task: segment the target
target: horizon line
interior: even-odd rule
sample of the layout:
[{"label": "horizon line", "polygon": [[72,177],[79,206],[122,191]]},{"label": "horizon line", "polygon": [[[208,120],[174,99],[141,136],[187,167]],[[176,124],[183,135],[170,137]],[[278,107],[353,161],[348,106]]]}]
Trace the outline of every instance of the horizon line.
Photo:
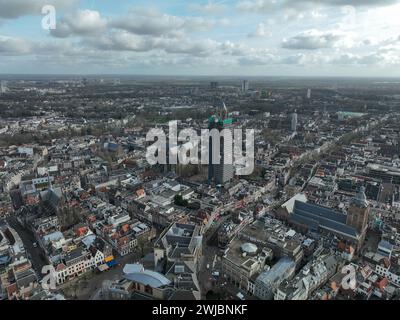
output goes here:
[{"label": "horizon line", "polygon": [[220,78],[240,78],[244,79],[249,78],[306,78],[310,79],[321,78],[334,78],[363,79],[400,79],[400,75],[398,76],[368,76],[334,75],[202,75],[190,74],[186,75],[172,74],[140,74],[108,73],[0,73],[0,77],[5,76],[76,76],[80,77],[89,76],[108,76],[131,77],[177,77]]}]

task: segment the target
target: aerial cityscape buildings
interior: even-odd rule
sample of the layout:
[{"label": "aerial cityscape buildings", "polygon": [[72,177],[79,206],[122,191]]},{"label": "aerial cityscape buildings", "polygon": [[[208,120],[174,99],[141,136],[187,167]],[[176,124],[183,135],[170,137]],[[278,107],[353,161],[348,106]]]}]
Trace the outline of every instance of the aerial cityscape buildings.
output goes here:
[{"label": "aerial cityscape buildings", "polygon": [[[0,293],[2,299],[112,299],[134,300],[139,299],[264,299],[269,300],[398,299],[400,286],[398,225],[400,205],[398,99],[395,93],[390,100],[370,102],[366,110],[364,94],[389,95],[369,83],[350,90],[354,80],[347,80],[343,89],[328,94],[325,87],[315,80],[312,99],[306,99],[301,81],[297,90],[283,88],[286,80],[252,79],[253,88],[243,93],[241,81],[219,79],[220,86],[211,88],[208,80],[194,78],[190,84],[178,82],[155,85],[158,78],[147,80],[105,78],[100,83],[97,78],[21,80],[17,77],[8,80],[10,89],[2,97],[0,181],[1,197],[0,226]],[[168,132],[170,119],[176,119],[178,130],[216,129],[218,153],[212,148],[213,136],[209,137],[209,163],[149,164],[146,160],[146,132],[156,126]],[[255,167],[251,175],[235,175],[235,163],[225,162],[225,152],[234,152],[231,145],[225,146],[223,130],[230,134],[237,128],[255,128]],[[349,267],[354,271],[356,285],[349,289],[343,281]],[[256,98],[248,92],[252,90],[270,93]],[[355,89],[360,100],[347,101]],[[33,98],[41,107],[35,108],[30,104]],[[178,152],[167,144],[165,152]],[[128,86],[132,92],[120,97]],[[211,162],[215,154],[221,163]],[[189,143],[183,139],[178,146]],[[90,92],[91,100],[85,98]]]},{"label": "aerial cityscape buildings", "polygon": [[[107,308],[112,317],[119,317],[120,309],[102,301],[128,301],[126,312],[144,311],[149,306],[156,306],[151,316],[170,315],[181,318],[199,317],[197,312],[208,312],[216,319],[223,315],[237,319],[241,309],[260,307],[257,317],[269,317],[272,301],[400,300],[400,79],[400,44],[399,29],[400,1],[291,1],[243,0],[221,1],[134,1],[0,0],[0,308],[3,318],[16,316],[15,300],[97,300],[87,310]],[[68,308],[80,317],[86,316],[76,309],[62,307],[54,313],[45,308],[38,312],[56,317]],[[317,312],[310,308],[303,314],[324,317],[328,310]],[[298,310],[277,303],[281,318],[286,318],[286,309]],[[46,20],[56,20],[56,26],[46,29]],[[12,313],[3,312],[3,305],[12,305]],[[349,316],[339,308],[331,314]],[[367,304],[353,308],[358,314]],[[254,318],[243,312],[241,319]],[[382,315],[386,307],[375,307]]]}]

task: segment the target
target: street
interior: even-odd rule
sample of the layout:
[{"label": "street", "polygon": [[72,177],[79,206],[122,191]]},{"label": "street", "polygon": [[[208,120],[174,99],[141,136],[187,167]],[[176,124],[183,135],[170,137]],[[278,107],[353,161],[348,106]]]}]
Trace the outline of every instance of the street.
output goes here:
[{"label": "street", "polygon": [[[204,234],[203,241],[203,252],[202,261],[200,265],[200,271],[198,275],[198,278],[201,288],[202,299],[206,299],[207,292],[213,289],[215,285],[215,280],[213,276],[212,277],[212,272],[218,270],[218,261],[217,257],[220,250],[218,247],[217,233],[220,226],[231,217],[228,215],[222,217]],[[207,269],[207,265],[209,265],[209,269]]]},{"label": "street", "polygon": [[34,269],[40,277],[41,271],[43,266],[48,264],[41,249],[38,247],[34,247],[33,243],[37,242],[36,241],[32,233],[21,225],[14,216],[9,216],[7,219],[8,224],[17,232],[21,239],[27,252],[29,258],[32,262]]}]

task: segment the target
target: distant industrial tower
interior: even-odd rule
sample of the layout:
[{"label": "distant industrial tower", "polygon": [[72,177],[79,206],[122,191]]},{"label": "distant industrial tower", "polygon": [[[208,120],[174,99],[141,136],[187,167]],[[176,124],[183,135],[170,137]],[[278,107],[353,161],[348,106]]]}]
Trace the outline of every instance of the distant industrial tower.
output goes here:
[{"label": "distant industrial tower", "polygon": [[[212,149],[212,139],[210,136],[209,143],[209,158],[208,177],[209,183],[214,182],[217,184],[224,184],[228,182],[233,178],[234,172],[234,167],[232,163],[224,163],[225,160],[224,157],[225,152],[233,154],[232,144],[225,146],[225,142],[223,138],[220,139],[220,159],[219,164],[213,164],[212,161],[213,156]],[[228,111],[225,103],[221,101],[218,110],[217,115],[214,115],[209,118],[209,130],[216,129],[221,132],[224,128],[230,130],[232,135],[232,119],[228,117]]]},{"label": "distant industrial tower", "polygon": [[247,92],[249,89],[249,81],[247,80],[243,80],[242,85],[242,92]]},{"label": "distant industrial tower", "polygon": [[297,124],[298,120],[297,119],[297,115],[296,111],[292,114],[291,119],[291,129],[293,132],[297,131]]},{"label": "distant industrial tower", "polygon": [[366,198],[365,192],[365,188],[366,187],[362,186],[356,195],[351,201],[347,214],[346,224],[355,228],[360,236],[360,243],[363,242],[367,231],[369,214],[369,204]]}]

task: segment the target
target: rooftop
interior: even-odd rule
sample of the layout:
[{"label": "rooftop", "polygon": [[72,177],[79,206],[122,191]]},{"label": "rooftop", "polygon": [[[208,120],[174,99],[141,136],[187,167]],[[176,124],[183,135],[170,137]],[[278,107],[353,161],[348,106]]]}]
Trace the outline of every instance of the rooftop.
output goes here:
[{"label": "rooftop", "polygon": [[149,270],[144,269],[143,265],[139,264],[134,264],[132,265],[126,265],[124,268],[124,273],[125,273],[123,277],[128,280],[135,282],[140,283],[146,286],[150,286],[153,288],[157,288],[168,285],[172,282],[163,275],[157,272]]},{"label": "rooftop", "polygon": [[280,280],[283,276],[291,272],[290,271],[290,270],[295,268],[295,262],[291,259],[287,257],[282,257],[270,270],[262,272],[257,278],[256,281],[261,282],[268,285],[275,283]]},{"label": "rooftop", "polygon": [[355,228],[350,226],[346,225],[346,215],[326,207],[314,204],[308,203],[304,203],[299,201],[295,201],[295,205],[293,213],[290,217],[290,220],[295,223],[308,226],[312,230],[316,231],[320,228],[339,233],[343,235],[354,239],[358,239],[358,234]]}]

